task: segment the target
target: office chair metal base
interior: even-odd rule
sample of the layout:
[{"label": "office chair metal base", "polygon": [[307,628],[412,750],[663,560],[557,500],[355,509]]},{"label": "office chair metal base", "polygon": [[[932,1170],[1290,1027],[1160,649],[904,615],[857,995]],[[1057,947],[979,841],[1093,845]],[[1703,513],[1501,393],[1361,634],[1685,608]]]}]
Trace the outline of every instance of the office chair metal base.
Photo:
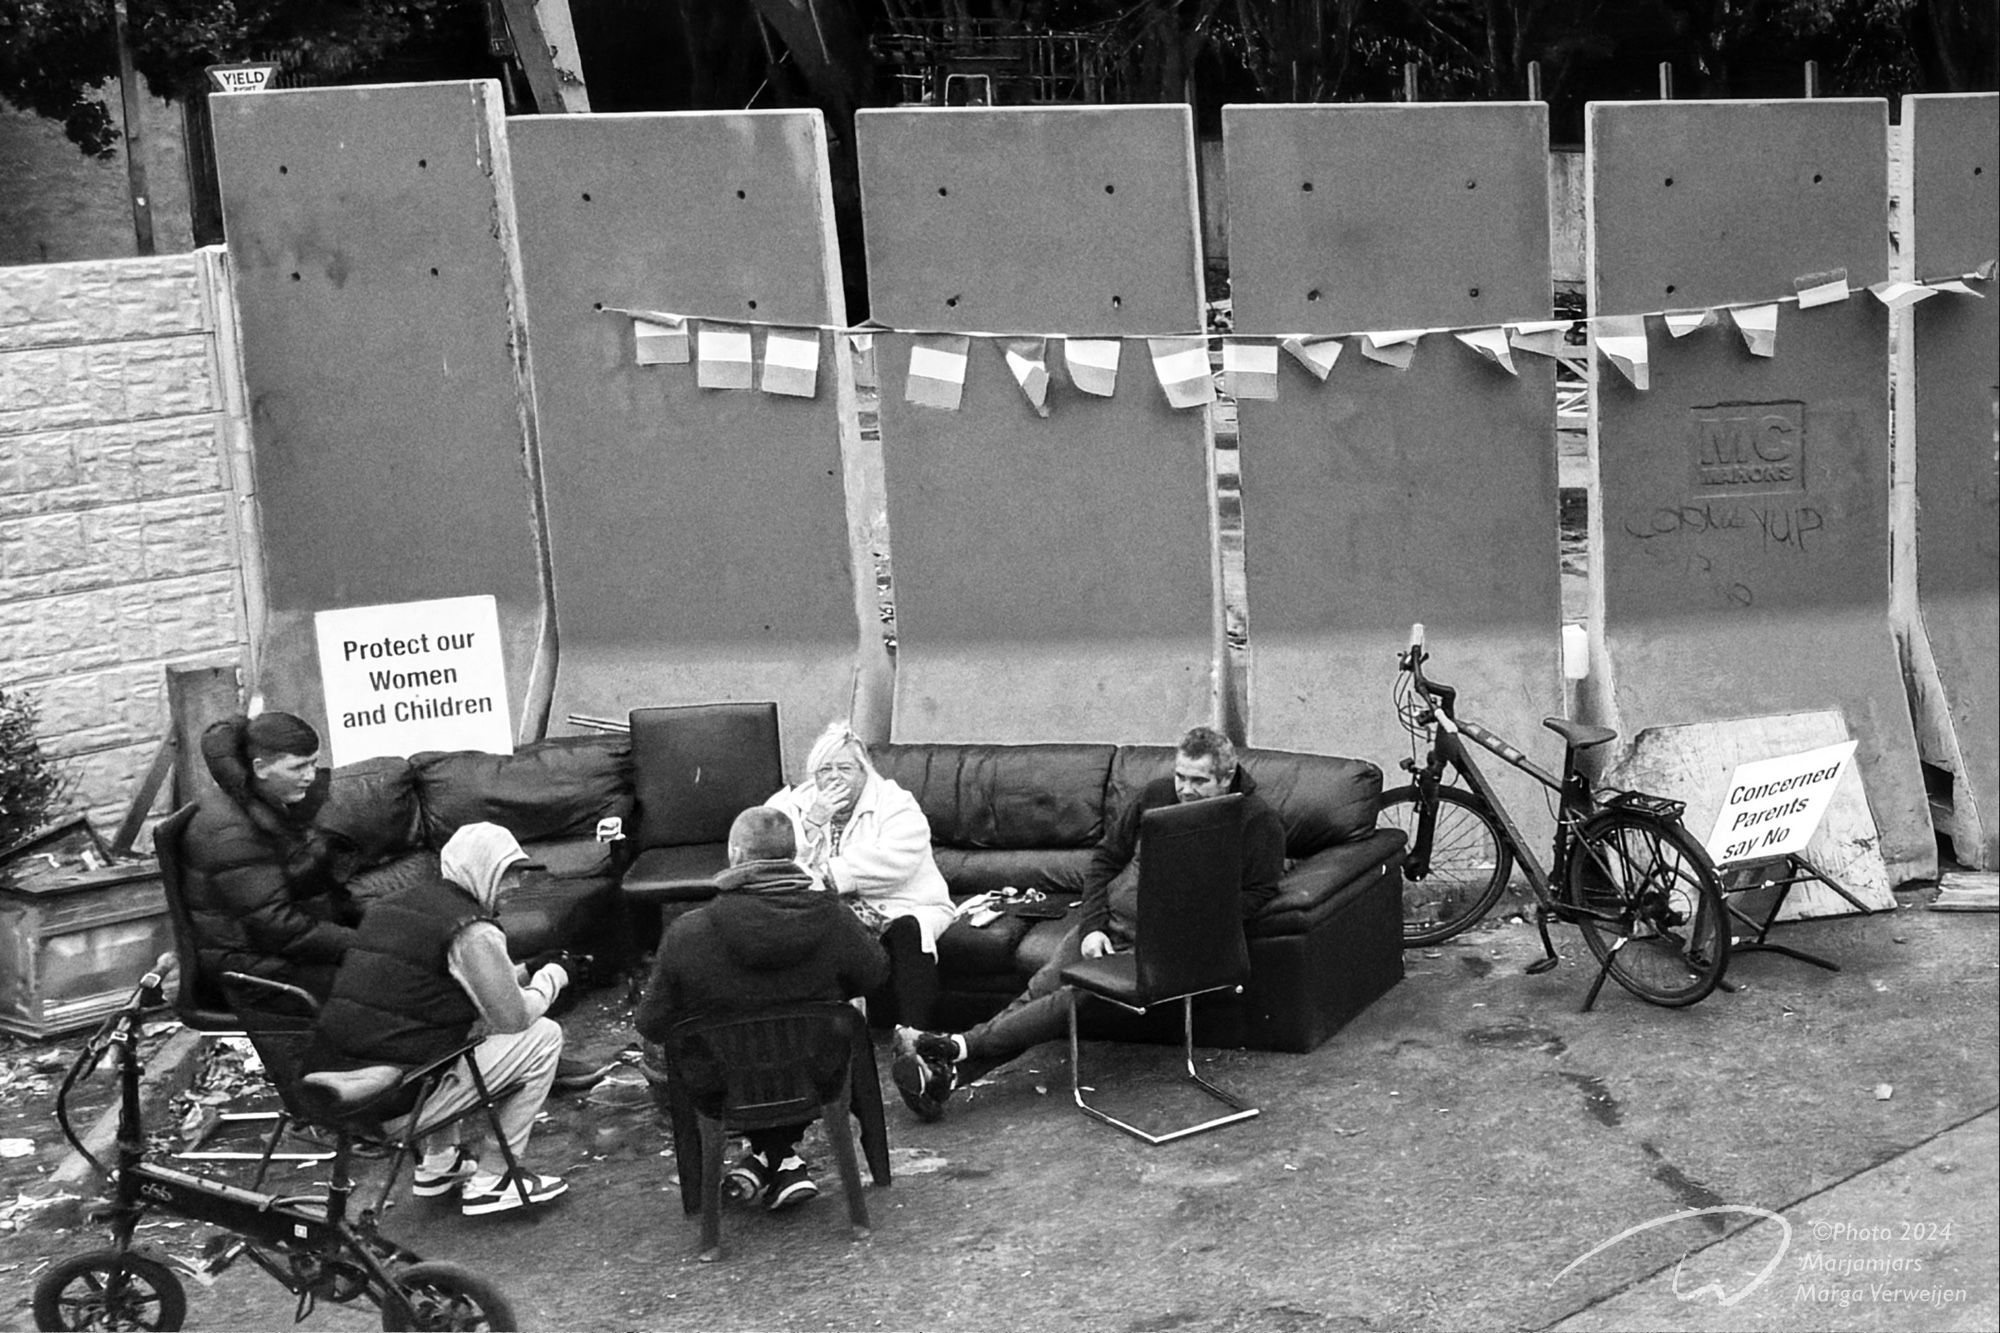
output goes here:
[{"label": "office chair metal base", "polygon": [[[1084,1097],[1080,1063],[1080,1048],[1076,996],[1072,1000],[1069,1015],[1069,1034],[1073,1100],[1084,1114],[1155,1146],[1185,1138],[1259,1116],[1261,1110],[1249,1106],[1238,1097],[1203,1078],[1195,1067],[1192,1021],[1192,1003],[1195,995],[1181,996],[1184,1014],[1184,1039],[1183,1050],[1187,1080],[1213,1098],[1232,1109],[1232,1113],[1162,1134],[1154,1134],[1090,1105]],[[1144,1013],[1144,1009],[1122,1004],[1105,996],[1097,996],[1131,1012]]]}]

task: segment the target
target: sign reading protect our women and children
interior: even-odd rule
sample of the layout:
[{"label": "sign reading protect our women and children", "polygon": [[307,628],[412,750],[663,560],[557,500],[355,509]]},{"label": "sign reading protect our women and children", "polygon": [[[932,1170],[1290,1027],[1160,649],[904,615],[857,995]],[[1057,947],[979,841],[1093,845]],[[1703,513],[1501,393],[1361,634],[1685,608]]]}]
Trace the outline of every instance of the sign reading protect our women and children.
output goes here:
[{"label": "sign reading protect our women and children", "polygon": [[426,750],[471,750],[512,754],[513,745],[495,597],[483,595],[318,612],[314,619],[329,731],[330,761],[336,767],[376,756],[406,756]]},{"label": "sign reading protect our women and children", "polygon": [[1705,847],[1712,861],[1720,866],[1791,855],[1803,850],[1818,827],[1858,744],[1850,740],[1798,754],[1740,764],[1732,775],[1720,814]]}]

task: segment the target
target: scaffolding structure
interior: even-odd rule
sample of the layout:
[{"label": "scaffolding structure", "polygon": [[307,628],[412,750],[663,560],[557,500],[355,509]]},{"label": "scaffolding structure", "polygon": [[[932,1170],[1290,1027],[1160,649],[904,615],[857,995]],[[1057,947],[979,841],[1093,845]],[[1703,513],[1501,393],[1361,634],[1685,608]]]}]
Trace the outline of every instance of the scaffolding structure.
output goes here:
[{"label": "scaffolding structure", "polygon": [[994,20],[911,20],[869,40],[879,77],[895,90],[900,105],[1005,105],[1099,103],[1117,100],[1117,66],[1108,36],[1083,32],[1022,32],[1018,26]]}]

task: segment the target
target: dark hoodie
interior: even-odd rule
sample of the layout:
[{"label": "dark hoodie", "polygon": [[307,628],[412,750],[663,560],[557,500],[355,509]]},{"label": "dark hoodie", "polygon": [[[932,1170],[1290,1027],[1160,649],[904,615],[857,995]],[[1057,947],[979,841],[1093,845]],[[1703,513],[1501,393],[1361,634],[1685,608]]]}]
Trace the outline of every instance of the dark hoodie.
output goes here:
[{"label": "dark hoodie", "polygon": [[221,792],[204,801],[185,834],[186,897],[203,969],[212,982],[223,971],[237,971],[299,984],[323,997],[335,966],[353,938],[358,914],[329,871],[332,849],[326,836],[312,826],[326,798],[330,775],[323,769],[304,798],[290,807],[270,804],[258,794],[244,749],[246,718],[236,717],[212,724],[201,736],[202,755]]},{"label": "dark hoodie", "polygon": [[748,862],[717,875],[717,897],[674,921],[662,937],[647,993],[634,1019],[639,1033],[650,1041],[662,1042],[676,1022],[693,1017],[721,1017],[804,1000],[846,1000],[867,993],[887,978],[887,957],[876,939],[832,893],[817,887],[797,862],[774,860]]}]

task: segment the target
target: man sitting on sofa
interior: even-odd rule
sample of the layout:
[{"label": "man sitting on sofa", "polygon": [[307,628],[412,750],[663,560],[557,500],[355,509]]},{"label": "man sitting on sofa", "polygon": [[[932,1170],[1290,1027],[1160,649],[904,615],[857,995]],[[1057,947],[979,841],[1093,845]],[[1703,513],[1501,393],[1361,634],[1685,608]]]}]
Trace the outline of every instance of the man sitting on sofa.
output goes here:
[{"label": "man sitting on sofa", "polygon": [[1242,915],[1248,920],[1277,894],[1284,867],[1285,832],[1278,814],[1256,794],[1254,778],[1239,767],[1234,746],[1225,735],[1204,725],[1191,728],[1177,745],[1172,776],[1151,781],[1110,827],[1094,853],[1083,885],[1080,915],[1048,962],[1035,973],[1024,992],[993,1018],[959,1035],[900,1028],[897,1037],[900,1050],[891,1071],[904,1102],[921,1120],[937,1121],[951,1092],[1037,1045],[1065,1034],[1071,997],[1061,983],[1061,970],[1077,961],[1131,948],[1135,933],[1138,884],[1138,846],[1142,817],[1147,810],[1241,792],[1243,821],[1241,897]]}]

